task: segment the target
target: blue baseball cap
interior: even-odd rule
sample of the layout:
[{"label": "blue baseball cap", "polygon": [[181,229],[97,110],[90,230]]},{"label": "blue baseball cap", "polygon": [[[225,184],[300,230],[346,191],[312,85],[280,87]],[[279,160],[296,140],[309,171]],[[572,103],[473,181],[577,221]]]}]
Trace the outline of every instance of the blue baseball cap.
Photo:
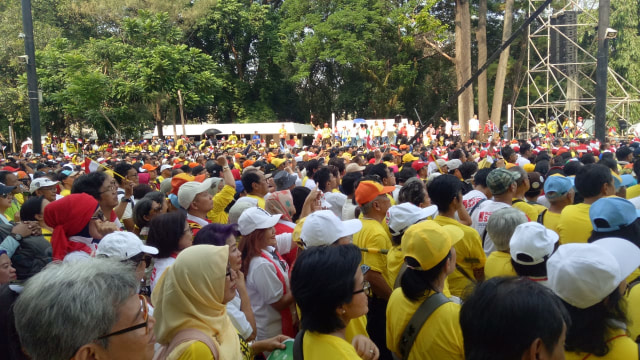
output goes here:
[{"label": "blue baseball cap", "polygon": [[236,179],[235,184],[236,193],[240,193],[244,191],[245,190],[243,185],[241,181],[242,180],[237,180]]},{"label": "blue baseball cap", "polygon": [[556,199],[565,195],[571,190],[573,186],[573,182],[570,178],[562,176],[549,176],[544,183],[544,187],[545,197],[550,200]]},{"label": "blue baseball cap", "polygon": [[640,217],[640,210],[636,209],[632,203],[625,199],[618,197],[606,197],[598,200],[591,205],[589,212],[591,222],[593,226],[593,230],[599,232],[609,232],[619,230],[621,227],[629,225]]}]

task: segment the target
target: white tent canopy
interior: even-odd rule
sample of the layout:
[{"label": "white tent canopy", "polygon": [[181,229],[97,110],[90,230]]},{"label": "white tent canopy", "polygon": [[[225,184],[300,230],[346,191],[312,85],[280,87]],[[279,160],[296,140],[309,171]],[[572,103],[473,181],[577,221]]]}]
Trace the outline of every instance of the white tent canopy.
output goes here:
[{"label": "white tent canopy", "polygon": [[[288,134],[294,135],[303,134],[314,134],[314,129],[311,125],[288,122],[275,122],[273,123],[243,123],[221,124],[191,124],[185,125],[186,134],[183,134],[182,125],[176,124],[176,132],[177,136],[201,136],[207,130],[213,128],[221,131],[220,135],[230,135],[234,130],[237,136],[248,135],[252,135],[256,131],[261,135],[271,135],[278,134],[283,124],[285,124],[285,128]],[[162,127],[164,136],[174,136],[174,130],[173,125],[166,125]],[[158,136],[157,127],[152,135]]]}]

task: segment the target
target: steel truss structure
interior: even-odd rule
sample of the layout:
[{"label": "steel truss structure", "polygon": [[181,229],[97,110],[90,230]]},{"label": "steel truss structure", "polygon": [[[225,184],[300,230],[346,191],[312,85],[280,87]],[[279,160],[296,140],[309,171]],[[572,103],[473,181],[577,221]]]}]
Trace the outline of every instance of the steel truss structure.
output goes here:
[{"label": "steel truss structure", "polygon": [[[520,88],[519,97],[525,92],[527,99],[526,106],[514,107],[515,115],[527,120],[527,132],[541,118],[547,120],[554,118],[561,130],[561,119],[569,117],[575,121],[580,116],[586,119],[595,119],[595,92],[596,50],[586,50],[579,39],[589,30],[592,35],[592,44],[597,44],[595,29],[597,28],[598,0],[565,0],[565,5],[558,10],[549,6],[529,25],[527,44],[527,73]],[[629,122],[629,104],[640,102],[640,90],[634,86],[612,69],[608,67],[608,78],[607,119],[619,119]],[[528,16],[545,1],[539,0],[528,0]],[[572,16],[573,21],[565,21]]]}]

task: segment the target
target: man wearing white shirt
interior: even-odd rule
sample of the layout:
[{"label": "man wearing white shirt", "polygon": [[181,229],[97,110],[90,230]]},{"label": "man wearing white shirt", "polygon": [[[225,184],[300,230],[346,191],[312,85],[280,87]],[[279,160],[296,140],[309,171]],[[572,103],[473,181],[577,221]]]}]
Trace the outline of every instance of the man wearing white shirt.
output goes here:
[{"label": "man wearing white shirt", "polygon": [[519,156],[516,161],[516,164],[521,167],[525,167],[523,166],[531,163],[529,159],[528,159],[532,154],[532,147],[529,143],[525,143],[520,147],[519,152]]},{"label": "man wearing white shirt", "polygon": [[478,117],[475,113],[473,117],[473,118],[469,120],[470,140],[476,140],[479,129],[479,122]]}]

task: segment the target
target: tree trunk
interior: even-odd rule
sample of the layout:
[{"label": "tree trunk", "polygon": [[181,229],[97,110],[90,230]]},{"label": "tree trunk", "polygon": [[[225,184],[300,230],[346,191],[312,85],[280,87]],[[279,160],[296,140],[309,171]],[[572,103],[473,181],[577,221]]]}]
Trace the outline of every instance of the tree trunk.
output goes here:
[{"label": "tree trunk", "polygon": [[[456,0],[455,27],[456,75],[458,88],[462,87],[467,80],[471,78],[471,32],[469,4],[468,0]],[[473,89],[470,85],[461,95],[458,100],[458,121],[460,125],[460,132],[463,140],[468,139],[468,123],[473,114],[474,104]]]},{"label": "tree trunk", "polygon": [[154,117],[156,122],[158,133],[159,138],[164,141],[163,126],[163,122],[161,116],[160,108],[160,104],[158,100],[155,105]]},{"label": "tree trunk", "polygon": [[[487,0],[479,0],[478,26],[476,35],[478,50],[478,60],[477,64],[479,68],[485,64],[487,59],[487,38],[486,29],[487,7]],[[488,98],[487,77],[487,73],[485,70],[478,78],[478,116],[480,124],[480,132],[482,135],[485,124],[489,117],[488,110]]]},{"label": "tree trunk", "polygon": [[[501,113],[503,100],[505,81],[508,63],[509,53],[509,46],[501,53],[496,75],[491,116],[492,121],[500,128]],[[505,14],[504,18],[502,42],[504,42],[511,36],[512,30],[513,14],[514,0],[506,0],[505,5]]]}]

